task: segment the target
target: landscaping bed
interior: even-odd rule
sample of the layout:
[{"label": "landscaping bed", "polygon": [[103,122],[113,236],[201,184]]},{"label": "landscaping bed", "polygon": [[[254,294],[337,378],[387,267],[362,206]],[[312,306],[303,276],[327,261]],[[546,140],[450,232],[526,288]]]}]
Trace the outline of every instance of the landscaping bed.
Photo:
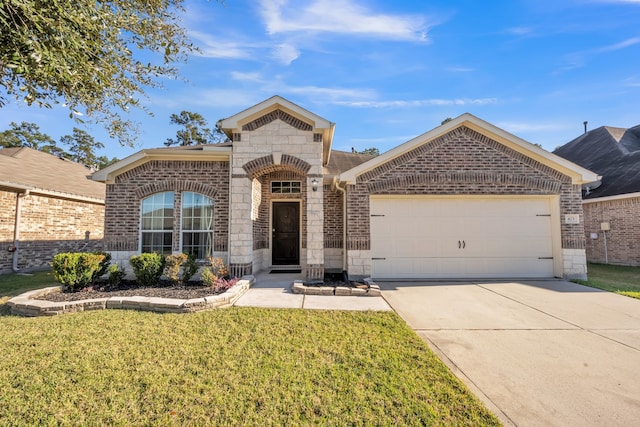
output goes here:
[{"label": "landscaping bed", "polygon": [[34,299],[57,302],[76,301],[89,299],[108,298],[118,296],[133,296],[184,299],[202,298],[219,294],[224,293],[224,291],[216,291],[213,287],[205,286],[200,282],[193,282],[187,285],[176,285],[169,282],[160,282],[158,286],[150,287],[144,287],[140,286],[134,281],[124,281],[117,286],[113,286],[107,283],[94,285],[81,290],[77,292],[51,292],[34,297]]}]

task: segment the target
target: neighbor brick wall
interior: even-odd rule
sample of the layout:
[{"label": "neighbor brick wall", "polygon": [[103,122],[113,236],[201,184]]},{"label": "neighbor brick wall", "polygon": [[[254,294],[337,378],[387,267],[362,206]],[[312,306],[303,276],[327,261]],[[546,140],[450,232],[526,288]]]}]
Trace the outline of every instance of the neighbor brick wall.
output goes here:
[{"label": "neighbor brick wall", "polygon": [[[90,203],[33,194],[23,197],[21,210],[20,233],[20,248],[18,260],[18,267],[23,270],[47,268],[54,255],[61,252],[73,252],[102,250],[104,219],[104,205],[97,203]],[[0,273],[11,272],[13,254],[7,251],[8,246],[13,244],[16,198],[16,193],[0,190]]]},{"label": "neighbor brick wall", "polygon": [[197,192],[213,199],[214,205],[214,252],[222,252],[227,251],[229,223],[229,163],[224,161],[161,161],[157,160],[145,163],[116,177],[115,183],[107,185],[106,205],[105,248],[109,251],[138,251],[139,245],[140,205],[142,199],[158,192],[173,191],[175,199],[173,245],[174,252],[179,250],[180,212],[181,193],[185,191]]},{"label": "neighbor brick wall", "polygon": [[[570,178],[471,129],[462,127],[414,149],[358,177],[356,184],[347,186],[348,213],[347,226],[348,233],[347,246],[349,250],[370,250],[369,230],[369,194],[386,195],[551,195],[560,194],[561,214],[572,213],[582,214],[579,186],[572,185]],[[562,224],[563,245],[572,249],[584,248],[582,225],[566,225]]]},{"label": "neighbor brick wall", "polygon": [[[632,197],[628,198],[596,202],[583,203],[585,226],[587,258],[589,262],[605,263],[604,237],[601,228],[601,222],[610,222],[611,231],[607,231],[607,254],[609,263],[614,264],[636,266],[640,266],[640,197]],[[590,233],[598,233],[598,239],[590,239]]]}]

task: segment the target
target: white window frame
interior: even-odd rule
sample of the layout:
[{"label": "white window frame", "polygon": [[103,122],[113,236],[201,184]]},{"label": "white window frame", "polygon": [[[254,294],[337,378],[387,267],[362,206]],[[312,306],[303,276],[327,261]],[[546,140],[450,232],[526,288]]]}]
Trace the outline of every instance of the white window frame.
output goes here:
[{"label": "white window frame", "polygon": [[[140,202],[139,246],[139,252],[143,254],[144,248],[144,234],[161,234],[165,235],[168,234],[171,236],[168,248],[163,244],[161,253],[165,254],[173,252],[173,236],[175,221],[175,196],[174,192],[168,191],[166,192],[161,192],[152,194],[144,198]],[[173,213],[171,217],[171,229],[143,229],[144,217],[144,210],[143,206],[146,201],[160,195],[165,195],[167,194],[171,194],[172,203],[170,207]],[[151,252],[158,252],[153,249],[153,243],[151,246]],[[162,216],[163,224],[167,216]],[[163,210],[168,208],[163,205]],[[149,219],[154,220],[153,216]]]},{"label": "white window frame", "polygon": [[[213,256],[214,250],[214,241],[215,211],[215,203],[213,199],[201,193],[193,192],[185,192],[187,191],[181,193],[181,202],[179,218],[180,224],[180,245],[181,251],[184,251],[184,237],[185,233],[210,233],[210,253],[206,254],[206,245],[204,249],[205,252],[202,257],[197,256],[197,259],[201,260],[209,256]],[[186,194],[191,194],[201,196],[205,200],[209,200],[211,208],[210,225],[210,229],[185,229],[184,224],[185,218],[184,214]],[[198,218],[191,215],[191,219]],[[202,216],[199,217],[202,223]],[[199,245],[198,249],[203,245]],[[195,246],[191,245],[192,249]]]},{"label": "white window frame", "polygon": [[[302,185],[301,181],[297,180],[275,180],[270,182],[270,194],[302,194]],[[274,192],[274,184],[280,183],[280,190],[285,190],[283,184],[287,184],[287,191]],[[295,186],[292,184],[297,184]]]}]

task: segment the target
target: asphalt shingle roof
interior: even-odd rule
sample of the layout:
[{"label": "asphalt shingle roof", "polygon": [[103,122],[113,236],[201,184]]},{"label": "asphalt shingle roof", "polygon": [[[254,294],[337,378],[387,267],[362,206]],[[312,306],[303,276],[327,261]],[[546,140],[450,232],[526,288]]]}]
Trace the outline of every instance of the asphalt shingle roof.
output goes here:
[{"label": "asphalt shingle roof", "polygon": [[25,187],[32,189],[33,191],[42,190],[59,193],[61,195],[89,197],[95,199],[104,200],[106,187],[103,183],[95,182],[88,178],[92,172],[83,165],[49,154],[26,147],[19,148],[8,148],[0,149],[0,180],[3,186],[20,188]]},{"label": "asphalt shingle roof", "polygon": [[329,161],[324,170],[325,174],[334,175],[338,175],[343,172],[353,168],[373,158],[374,156],[367,154],[348,152],[336,150],[331,150]]},{"label": "asphalt shingle roof", "polygon": [[556,149],[553,153],[593,171],[602,176],[602,184],[585,195],[585,199],[640,192],[640,125],[628,129],[603,126],[592,130],[578,137],[564,145]]}]

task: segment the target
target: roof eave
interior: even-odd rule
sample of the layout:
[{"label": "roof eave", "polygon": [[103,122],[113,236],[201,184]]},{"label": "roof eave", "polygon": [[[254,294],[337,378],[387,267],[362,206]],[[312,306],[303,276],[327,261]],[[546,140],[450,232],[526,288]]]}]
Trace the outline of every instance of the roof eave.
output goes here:
[{"label": "roof eave", "polygon": [[115,177],[123,173],[149,161],[156,160],[206,161],[228,161],[232,152],[232,147],[228,146],[223,147],[205,146],[200,150],[187,150],[153,149],[144,149],[106,168],[96,172],[91,177],[93,180],[110,184],[115,183]]}]

